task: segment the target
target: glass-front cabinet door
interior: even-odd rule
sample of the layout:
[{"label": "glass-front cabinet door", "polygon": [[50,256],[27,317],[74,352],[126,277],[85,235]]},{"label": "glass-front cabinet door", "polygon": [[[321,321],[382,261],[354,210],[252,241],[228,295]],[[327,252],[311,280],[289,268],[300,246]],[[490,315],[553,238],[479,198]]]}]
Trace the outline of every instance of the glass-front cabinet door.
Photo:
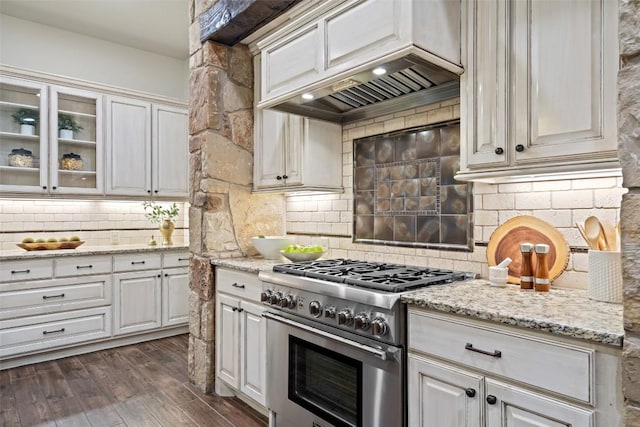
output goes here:
[{"label": "glass-front cabinet door", "polygon": [[50,98],[51,107],[49,116],[50,148],[50,180],[52,193],[101,193],[103,188],[102,101],[102,95],[82,90],[51,85]]},{"label": "glass-front cabinet door", "polygon": [[13,192],[31,192],[44,193],[48,192],[48,148],[47,91],[46,85],[26,80],[9,78],[2,76],[0,80],[0,191]]}]

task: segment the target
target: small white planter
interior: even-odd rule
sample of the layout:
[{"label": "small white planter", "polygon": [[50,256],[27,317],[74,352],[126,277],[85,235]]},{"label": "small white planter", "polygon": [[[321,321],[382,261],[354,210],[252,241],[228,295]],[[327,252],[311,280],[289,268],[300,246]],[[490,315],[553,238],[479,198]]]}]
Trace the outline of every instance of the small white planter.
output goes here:
[{"label": "small white planter", "polygon": [[35,133],[35,126],[33,125],[25,124],[21,124],[20,127],[20,133],[24,135],[34,135]]},{"label": "small white planter", "polygon": [[60,129],[59,132],[59,137],[62,139],[73,139],[73,131],[68,129]]}]

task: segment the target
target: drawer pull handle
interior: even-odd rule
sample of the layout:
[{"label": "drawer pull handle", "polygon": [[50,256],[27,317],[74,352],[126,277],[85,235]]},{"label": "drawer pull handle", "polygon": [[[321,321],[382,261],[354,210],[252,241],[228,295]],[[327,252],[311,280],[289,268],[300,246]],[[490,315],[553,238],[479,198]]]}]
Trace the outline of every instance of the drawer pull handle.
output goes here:
[{"label": "drawer pull handle", "polygon": [[471,388],[467,388],[465,391],[466,395],[471,398],[475,397],[476,393],[475,389]]},{"label": "drawer pull handle", "polygon": [[483,350],[472,347],[474,346],[470,343],[466,343],[465,348],[467,350],[468,350],[486,355],[498,358],[502,357],[501,356],[501,351],[497,350],[495,350],[492,352],[490,352]]},{"label": "drawer pull handle", "polygon": [[233,283],[232,286],[233,287],[241,289],[244,289],[245,287],[245,285],[240,285],[236,283]]},{"label": "drawer pull handle", "polygon": [[145,263],[144,259],[143,261],[133,261],[132,260],[131,265],[144,264],[145,264]]},{"label": "drawer pull handle", "polygon": [[43,331],[43,335],[45,335],[55,333],[63,333],[65,330],[65,328],[62,328],[58,330],[48,331]]},{"label": "drawer pull handle", "polygon": [[15,274],[26,273],[26,274],[30,273],[30,269],[25,269],[27,270],[11,270],[11,274]]},{"label": "drawer pull handle", "polygon": [[493,404],[497,403],[497,399],[496,396],[492,395],[488,395],[486,398],[487,403],[491,405],[495,405]]},{"label": "drawer pull handle", "polygon": [[43,295],[42,298],[44,300],[56,298],[64,298],[66,294],[62,293],[61,294],[48,296],[47,295]]},{"label": "drawer pull handle", "polygon": [[188,256],[187,258],[178,258],[178,261],[187,261],[189,260]]},{"label": "drawer pull handle", "polygon": [[90,269],[94,267],[91,265],[86,265],[82,266],[78,265],[78,266],[75,267],[79,270],[80,269],[88,269],[86,268]]}]

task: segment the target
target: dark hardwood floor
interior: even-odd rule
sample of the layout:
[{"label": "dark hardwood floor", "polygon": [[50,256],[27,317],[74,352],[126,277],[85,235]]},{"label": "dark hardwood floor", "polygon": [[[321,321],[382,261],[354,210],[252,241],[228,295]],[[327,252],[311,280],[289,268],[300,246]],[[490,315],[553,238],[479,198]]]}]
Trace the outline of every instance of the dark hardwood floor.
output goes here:
[{"label": "dark hardwood floor", "polygon": [[68,358],[0,371],[0,426],[91,426],[95,427],[120,426],[140,427],[145,426],[193,426],[248,427],[268,425],[267,419],[238,399],[205,394],[189,383],[187,376],[187,357],[188,334]]}]

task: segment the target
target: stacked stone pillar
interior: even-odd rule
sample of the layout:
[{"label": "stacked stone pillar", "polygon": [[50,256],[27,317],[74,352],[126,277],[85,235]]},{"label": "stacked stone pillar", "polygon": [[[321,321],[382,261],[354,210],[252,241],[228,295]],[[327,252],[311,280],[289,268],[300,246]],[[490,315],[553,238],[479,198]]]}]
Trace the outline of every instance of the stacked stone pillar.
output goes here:
[{"label": "stacked stone pillar", "polygon": [[622,365],[622,384],[625,401],[624,416],[624,427],[640,427],[640,214],[640,138],[640,0],[619,0],[619,39],[621,67],[618,76],[618,113],[619,155],[623,169],[623,186],[629,190],[623,197],[621,211],[623,273],[624,290],[624,312],[623,317],[625,332]]},{"label": "stacked stone pillar", "polygon": [[240,44],[230,47],[210,42],[200,43],[199,16],[215,4],[216,0],[190,0],[190,60],[189,139],[190,207],[189,211],[190,247],[192,253],[189,304],[190,311],[188,372],[190,380],[203,391],[213,391],[215,378],[215,347],[226,343],[215,343],[215,276],[210,259],[251,255],[255,253],[251,245],[251,237],[260,234],[281,234],[283,226],[283,195],[255,195],[251,194],[253,171],[253,62],[248,47]]}]

